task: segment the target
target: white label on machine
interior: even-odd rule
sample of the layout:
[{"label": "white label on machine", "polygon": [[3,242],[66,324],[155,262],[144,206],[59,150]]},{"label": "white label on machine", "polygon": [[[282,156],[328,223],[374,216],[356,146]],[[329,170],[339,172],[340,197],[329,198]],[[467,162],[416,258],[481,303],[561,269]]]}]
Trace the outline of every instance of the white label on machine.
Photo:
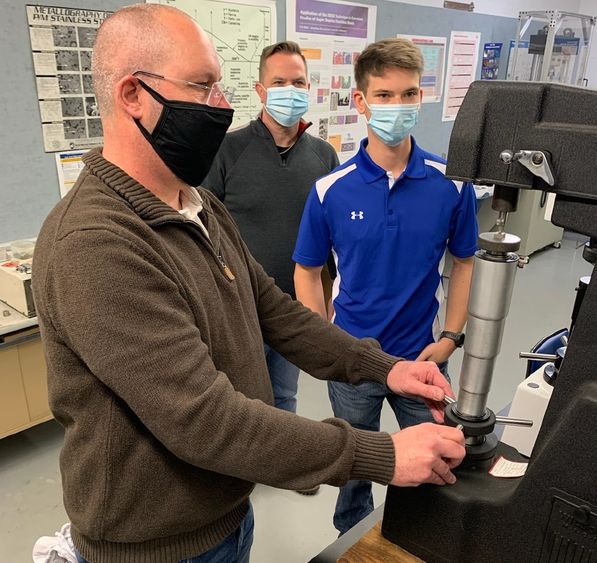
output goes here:
[{"label": "white label on machine", "polygon": [[552,193],[548,193],[547,196],[545,208],[544,219],[551,222],[551,218],[553,210],[556,194]]},{"label": "white label on machine", "polygon": [[518,462],[510,461],[501,456],[500,456],[489,471],[489,474],[495,477],[504,478],[516,478],[524,475],[528,466],[528,462]]}]

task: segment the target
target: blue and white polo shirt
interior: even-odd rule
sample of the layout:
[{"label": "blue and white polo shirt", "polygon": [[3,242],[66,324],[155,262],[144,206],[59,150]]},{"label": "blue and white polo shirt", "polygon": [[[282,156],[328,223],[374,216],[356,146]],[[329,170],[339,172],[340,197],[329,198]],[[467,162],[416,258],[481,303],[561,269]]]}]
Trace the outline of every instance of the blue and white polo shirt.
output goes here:
[{"label": "blue and white polo shirt", "polygon": [[367,139],[362,140],[358,154],[314,184],[305,205],[292,260],[304,266],[323,266],[332,250],[338,272],[333,289],[334,323],[356,337],[372,337],[377,339],[385,352],[413,360],[424,347],[435,340],[439,333],[438,309],[443,298],[441,274],[446,246],[455,257],[464,258],[472,256],[477,248],[476,208],[474,190],[471,184],[453,181],[445,177],[445,160],[423,150],[412,139],[412,150],[406,170],[395,180],[372,160],[366,151]]}]

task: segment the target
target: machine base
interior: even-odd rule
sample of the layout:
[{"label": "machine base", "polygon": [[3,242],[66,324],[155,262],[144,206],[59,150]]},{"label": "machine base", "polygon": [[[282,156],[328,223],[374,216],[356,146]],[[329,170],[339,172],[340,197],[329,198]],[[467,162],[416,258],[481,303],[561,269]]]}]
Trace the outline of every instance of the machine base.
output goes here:
[{"label": "machine base", "polygon": [[[597,561],[597,508],[585,500],[577,498],[563,491],[551,488],[541,494],[530,515],[528,504],[519,502],[526,494],[518,489],[524,478],[496,478],[488,474],[487,470],[460,468],[455,471],[458,481],[452,486],[423,485],[415,488],[388,487],[382,526],[382,536],[429,563],[511,563]],[[499,442],[497,455],[512,461],[526,461],[517,451]],[[532,522],[527,521],[530,516],[535,517]]]}]

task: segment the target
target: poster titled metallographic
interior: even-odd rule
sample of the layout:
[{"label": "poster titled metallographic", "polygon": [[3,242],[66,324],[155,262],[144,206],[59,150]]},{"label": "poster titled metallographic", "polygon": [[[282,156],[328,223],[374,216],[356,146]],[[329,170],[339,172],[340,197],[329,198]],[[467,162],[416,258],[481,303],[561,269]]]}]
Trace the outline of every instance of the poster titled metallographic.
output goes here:
[{"label": "poster titled metallographic", "polygon": [[287,38],[299,44],[308,64],[308,77],[310,85],[310,106],[305,118],[315,125],[308,131],[333,144],[342,162],[356,154],[360,140],[366,136],[366,126],[364,118],[360,117],[354,106],[353,97],[355,89],[353,64],[367,44],[375,40],[376,6],[334,1],[306,0],[288,0],[287,5]]},{"label": "poster titled metallographic", "polygon": [[27,5],[27,12],[34,69],[41,117],[44,146],[46,152],[94,147],[103,143],[103,135],[97,102],[94,94],[91,70],[91,54],[97,30],[103,21],[112,12],[36,5]]}]

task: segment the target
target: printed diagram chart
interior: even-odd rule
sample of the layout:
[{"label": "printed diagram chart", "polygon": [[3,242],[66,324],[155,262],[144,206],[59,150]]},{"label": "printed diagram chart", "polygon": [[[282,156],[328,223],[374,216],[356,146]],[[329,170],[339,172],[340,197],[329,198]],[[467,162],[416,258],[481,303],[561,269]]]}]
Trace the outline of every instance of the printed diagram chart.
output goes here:
[{"label": "printed diagram chart", "polygon": [[259,58],[264,47],[276,42],[275,18],[275,1],[239,2],[224,2],[209,0],[198,3],[191,0],[171,0],[159,2],[174,6],[184,11],[196,20],[209,35],[212,40],[220,60],[223,83],[235,87],[235,95],[233,105],[235,112],[232,127],[237,127],[246,123],[257,116],[261,108],[259,99],[254,89],[255,82],[258,81]]},{"label": "printed diagram chart", "polygon": [[[222,70],[223,83],[236,87],[234,102],[235,112],[233,126],[244,124],[257,115],[261,107],[259,99],[254,90],[254,84],[259,78],[259,58],[264,47],[275,42],[272,37],[271,28],[272,12],[267,7],[238,4],[224,4],[210,1],[210,12],[208,17],[196,18],[211,37],[219,57]],[[219,8],[212,10],[212,5]]]}]

